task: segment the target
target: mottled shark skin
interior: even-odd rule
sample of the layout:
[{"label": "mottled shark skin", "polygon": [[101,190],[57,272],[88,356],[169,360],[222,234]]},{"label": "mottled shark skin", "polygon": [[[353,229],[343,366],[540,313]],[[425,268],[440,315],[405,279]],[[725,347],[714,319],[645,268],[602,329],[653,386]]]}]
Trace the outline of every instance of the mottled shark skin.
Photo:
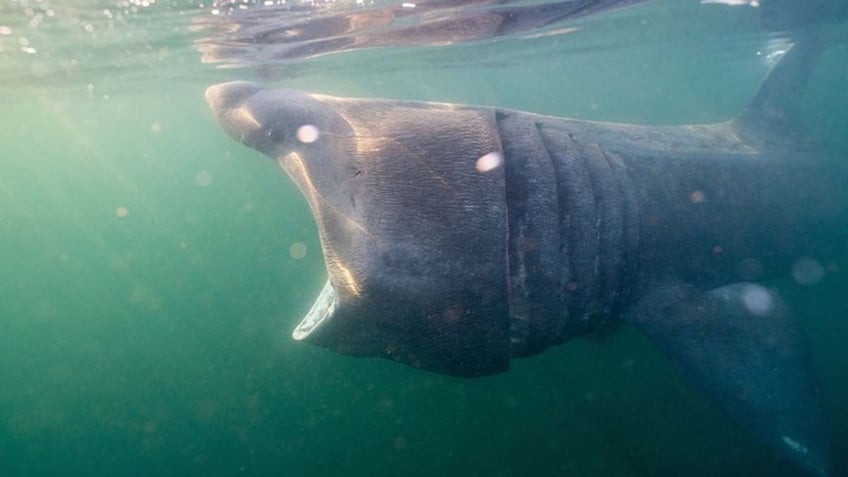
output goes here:
[{"label": "mottled shark skin", "polygon": [[755,282],[786,274],[798,257],[820,254],[841,239],[833,231],[848,231],[848,171],[843,154],[829,152],[802,137],[791,111],[818,49],[814,31],[803,31],[764,84],[748,110],[735,120],[710,125],[651,126],[583,121],[496,108],[392,100],[340,98],[285,89],[267,90],[252,82],[231,82],[209,87],[205,98],[229,135],[278,162],[304,194],[317,223],[329,278],[311,311],[294,332],[295,338],[348,354],[384,357],[428,370],[462,376],[477,376],[506,371],[512,357],[531,355],[582,334],[603,320],[621,320],[639,328],[731,419],[764,444],[812,475],[828,475],[828,431],[805,338],[778,295]]}]

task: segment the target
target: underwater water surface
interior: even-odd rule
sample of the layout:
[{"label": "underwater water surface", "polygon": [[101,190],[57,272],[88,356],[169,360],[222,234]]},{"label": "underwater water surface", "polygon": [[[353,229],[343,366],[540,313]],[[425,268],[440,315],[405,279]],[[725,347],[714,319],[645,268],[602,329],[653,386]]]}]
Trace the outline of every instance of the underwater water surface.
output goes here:
[{"label": "underwater water surface", "polygon": [[[337,95],[387,97],[501,106],[560,116],[652,124],[700,123],[728,119],[743,109],[767,71],[774,38],[760,29],[757,8],[670,1],[653,2],[565,23],[573,33],[487,39],[452,45],[384,47],[309,58],[268,71],[252,65],[226,68],[203,62],[196,45],[210,34],[196,19],[211,16],[213,6],[196,2],[0,0],[0,476],[139,476],[486,475],[711,476],[724,475],[789,476],[802,475],[728,422],[640,335],[624,325],[603,336],[575,340],[534,357],[515,361],[509,373],[474,380],[445,377],[377,359],[346,357],[291,340],[291,331],[313,302],[326,277],[316,226],[300,193],[275,163],[233,141],[220,129],[202,96],[206,87],[224,80],[247,79]],[[848,261],[834,261],[815,284],[797,283],[790,274],[772,283],[787,300],[808,335],[833,431],[833,475],[848,475],[848,300]],[[830,148],[847,151],[848,23],[827,26],[828,43],[805,95],[804,114],[811,131]]]}]

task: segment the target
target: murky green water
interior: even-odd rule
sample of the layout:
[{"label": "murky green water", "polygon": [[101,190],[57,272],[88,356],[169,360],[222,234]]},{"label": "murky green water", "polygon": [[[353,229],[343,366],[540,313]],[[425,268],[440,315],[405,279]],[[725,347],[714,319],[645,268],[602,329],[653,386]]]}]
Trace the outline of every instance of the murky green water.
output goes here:
[{"label": "murky green water", "polygon": [[[349,358],[291,341],[291,332],[326,278],[314,223],[301,196],[276,165],[231,140],[220,129],[202,98],[205,87],[218,81],[254,77],[251,70],[220,70],[201,64],[192,47],[191,19],[208,8],[186,3],[130,8],[104,1],[57,5],[34,29],[21,1],[3,0],[0,9],[0,73],[0,475],[164,475],[306,475],[569,475],[634,476],[799,475],[726,421],[638,333],[623,327],[605,340],[577,340],[530,359],[518,360],[508,374],[470,381],[444,377],[379,360]],[[686,15],[703,7],[661,3],[592,21],[589,33],[522,42],[505,40],[438,50],[366,51],[314,61],[306,73],[279,83],[340,95],[384,96],[499,105],[558,115],[637,122],[674,123],[721,120],[743,108],[766,69],[754,51],[763,45],[754,10],[716,10],[697,19]],[[820,284],[805,288],[788,281],[777,283],[808,333],[834,428],[834,475],[848,475],[848,355],[846,351],[848,262],[839,262]],[[808,95],[809,121],[826,142],[845,149],[848,43],[845,25],[828,29],[834,43],[821,60]],[[475,56],[496,60],[477,66]]]}]

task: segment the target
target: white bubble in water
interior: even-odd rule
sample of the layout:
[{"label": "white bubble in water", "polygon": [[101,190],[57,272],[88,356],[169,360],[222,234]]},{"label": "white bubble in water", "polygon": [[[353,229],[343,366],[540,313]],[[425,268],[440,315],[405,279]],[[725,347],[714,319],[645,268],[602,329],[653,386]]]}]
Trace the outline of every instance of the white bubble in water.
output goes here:
[{"label": "white bubble in water", "polygon": [[206,187],[212,184],[214,179],[212,173],[206,170],[200,170],[195,175],[195,184],[200,187]]},{"label": "white bubble in water", "polygon": [[749,285],[744,288],[741,295],[743,305],[751,314],[761,316],[768,314],[774,308],[774,300],[770,292],[762,286],[756,285]]},{"label": "white bubble in water", "polygon": [[307,248],[305,244],[301,242],[296,242],[290,245],[289,252],[291,257],[297,260],[301,260],[306,256],[307,252]]},{"label": "white bubble in water", "polygon": [[488,172],[497,168],[502,164],[503,160],[502,153],[494,151],[484,155],[477,160],[475,166],[476,170],[481,173]]},{"label": "white bubble in water", "polygon": [[4,25],[0,25],[0,35],[5,36],[11,35],[12,31],[13,30],[9,27]]},{"label": "white bubble in water", "polygon": [[794,279],[798,284],[808,286],[816,284],[821,281],[825,273],[824,267],[815,259],[807,257],[800,258],[793,264],[791,272]]},{"label": "white bubble in water", "polygon": [[317,140],[319,136],[319,132],[318,128],[312,125],[303,125],[298,128],[296,132],[297,139],[301,142],[305,144],[313,143]]}]

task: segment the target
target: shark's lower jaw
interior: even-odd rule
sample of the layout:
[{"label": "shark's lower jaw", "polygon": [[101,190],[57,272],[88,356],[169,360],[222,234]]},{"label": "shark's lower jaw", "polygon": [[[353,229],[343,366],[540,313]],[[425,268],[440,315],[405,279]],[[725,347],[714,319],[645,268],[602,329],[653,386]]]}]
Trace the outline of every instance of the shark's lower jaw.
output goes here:
[{"label": "shark's lower jaw", "polygon": [[293,331],[292,336],[295,340],[300,341],[307,339],[311,333],[327,321],[331,320],[336,308],[337,303],[336,294],[331,282],[327,280],[315,302],[306,315]]}]

